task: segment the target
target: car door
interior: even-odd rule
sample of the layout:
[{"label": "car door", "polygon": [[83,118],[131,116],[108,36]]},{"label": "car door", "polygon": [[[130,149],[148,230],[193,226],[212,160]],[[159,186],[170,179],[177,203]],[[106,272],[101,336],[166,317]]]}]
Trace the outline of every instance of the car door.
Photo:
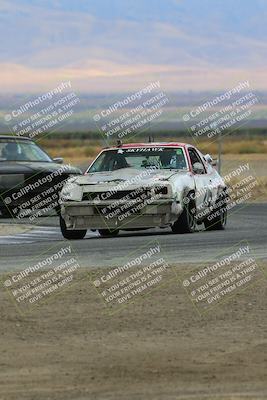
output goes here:
[{"label": "car door", "polygon": [[[218,189],[222,182],[221,183],[221,178],[215,168],[209,163],[204,161],[205,166],[206,164],[207,178],[208,182],[208,186],[210,190],[211,196],[211,200],[210,202],[213,206],[216,201],[218,196]],[[203,155],[200,152],[200,154],[203,158],[205,160]]]},{"label": "car door", "polygon": [[[202,159],[196,149],[192,147],[188,147],[188,152],[192,171],[195,184],[196,191],[195,200],[197,211],[200,213],[204,212],[210,205],[212,201],[212,191],[210,187],[211,183],[209,174],[207,174],[207,169]],[[203,166],[202,171],[196,171],[193,167],[195,163],[199,163]]]}]

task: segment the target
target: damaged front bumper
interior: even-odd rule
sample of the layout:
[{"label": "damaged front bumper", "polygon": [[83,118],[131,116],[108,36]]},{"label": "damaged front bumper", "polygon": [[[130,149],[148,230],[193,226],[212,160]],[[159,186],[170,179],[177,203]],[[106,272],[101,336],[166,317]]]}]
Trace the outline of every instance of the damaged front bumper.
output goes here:
[{"label": "damaged front bumper", "polygon": [[61,214],[65,222],[68,229],[90,229],[94,230],[101,229],[107,229],[111,230],[118,229],[137,229],[157,227],[165,227],[170,225],[175,222],[182,211],[182,207],[179,202],[173,199],[159,199],[155,202],[140,206],[140,203],[122,201],[114,207],[114,201],[97,202],[95,201],[66,201],[61,206]]}]

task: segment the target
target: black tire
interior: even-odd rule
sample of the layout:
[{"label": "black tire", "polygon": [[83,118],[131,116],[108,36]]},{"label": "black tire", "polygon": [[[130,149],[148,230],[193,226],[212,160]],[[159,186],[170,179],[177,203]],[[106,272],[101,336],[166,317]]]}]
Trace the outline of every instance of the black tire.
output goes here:
[{"label": "black tire", "polygon": [[196,213],[195,202],[191,199],[188,204],[184,204],[184,209],[182,213],[178,219],[172,226],[172,232],[176,234],[179,233],[179,234],[184,233],[193,233],[196,229],[196,220],[195,215]]},{"label": "black tire", "polygon": [[103,237],[114,237],[118,235],[119,231],[120,230],[115,230],[111,231],[107,229],[99,229],[98,231],[100,236]]},{"label": "black tire", "polygon": [[64,238],[70,240],[76,240],[83,239],[85,236],[87,232],[87,230],[73,230],[67,229],[64,219],[60,215],[60,224],[61,232]]},{"label": "black tire", "polygon": [[[227,222],[227,212],[226,203],[221,200],[216,203],[214,208],[212,212],[209,216],[209,217],[204,220],[205,229],[209,231],[216,230],[224,230]],[[222,203],[222,204],[219,203],[223,202]]]}]

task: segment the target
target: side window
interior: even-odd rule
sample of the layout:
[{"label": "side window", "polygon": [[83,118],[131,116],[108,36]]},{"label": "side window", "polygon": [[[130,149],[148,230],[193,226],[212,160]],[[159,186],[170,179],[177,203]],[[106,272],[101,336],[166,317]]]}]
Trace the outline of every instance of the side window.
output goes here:
[{"label": "side window", "polygon": [[203,173],[205,174],[206,173],[206,169],[204,164],[201,158],[194,148],[189,148],[188,150],[190,159],[191,161],[192,166],[196,163],[201,163],[203,165],[204,171]]}]

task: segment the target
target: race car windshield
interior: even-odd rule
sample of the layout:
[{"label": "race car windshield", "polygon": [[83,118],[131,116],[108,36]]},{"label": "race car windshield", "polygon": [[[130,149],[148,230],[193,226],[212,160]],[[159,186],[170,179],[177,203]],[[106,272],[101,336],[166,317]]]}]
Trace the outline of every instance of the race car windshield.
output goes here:
[{"label": "race car windshield", "polygon": [[51,158],[39,147],[34,143],[29,141],[25,141],[0,140],[0,162],[7,161],[18,161],[41,162],[52,162]]},{"label": "race car windshield", "polygon": [[91,173],[96,172],[112,171],[125,168],[133,168],[137,169],[152,168],[158,169],[181,170],[186,170],[187,166],[183,149],[181,148],[166,148],[162,147],[154,148],[144,147],[146,148],[131,148],[103,151],[87,172]]}]

